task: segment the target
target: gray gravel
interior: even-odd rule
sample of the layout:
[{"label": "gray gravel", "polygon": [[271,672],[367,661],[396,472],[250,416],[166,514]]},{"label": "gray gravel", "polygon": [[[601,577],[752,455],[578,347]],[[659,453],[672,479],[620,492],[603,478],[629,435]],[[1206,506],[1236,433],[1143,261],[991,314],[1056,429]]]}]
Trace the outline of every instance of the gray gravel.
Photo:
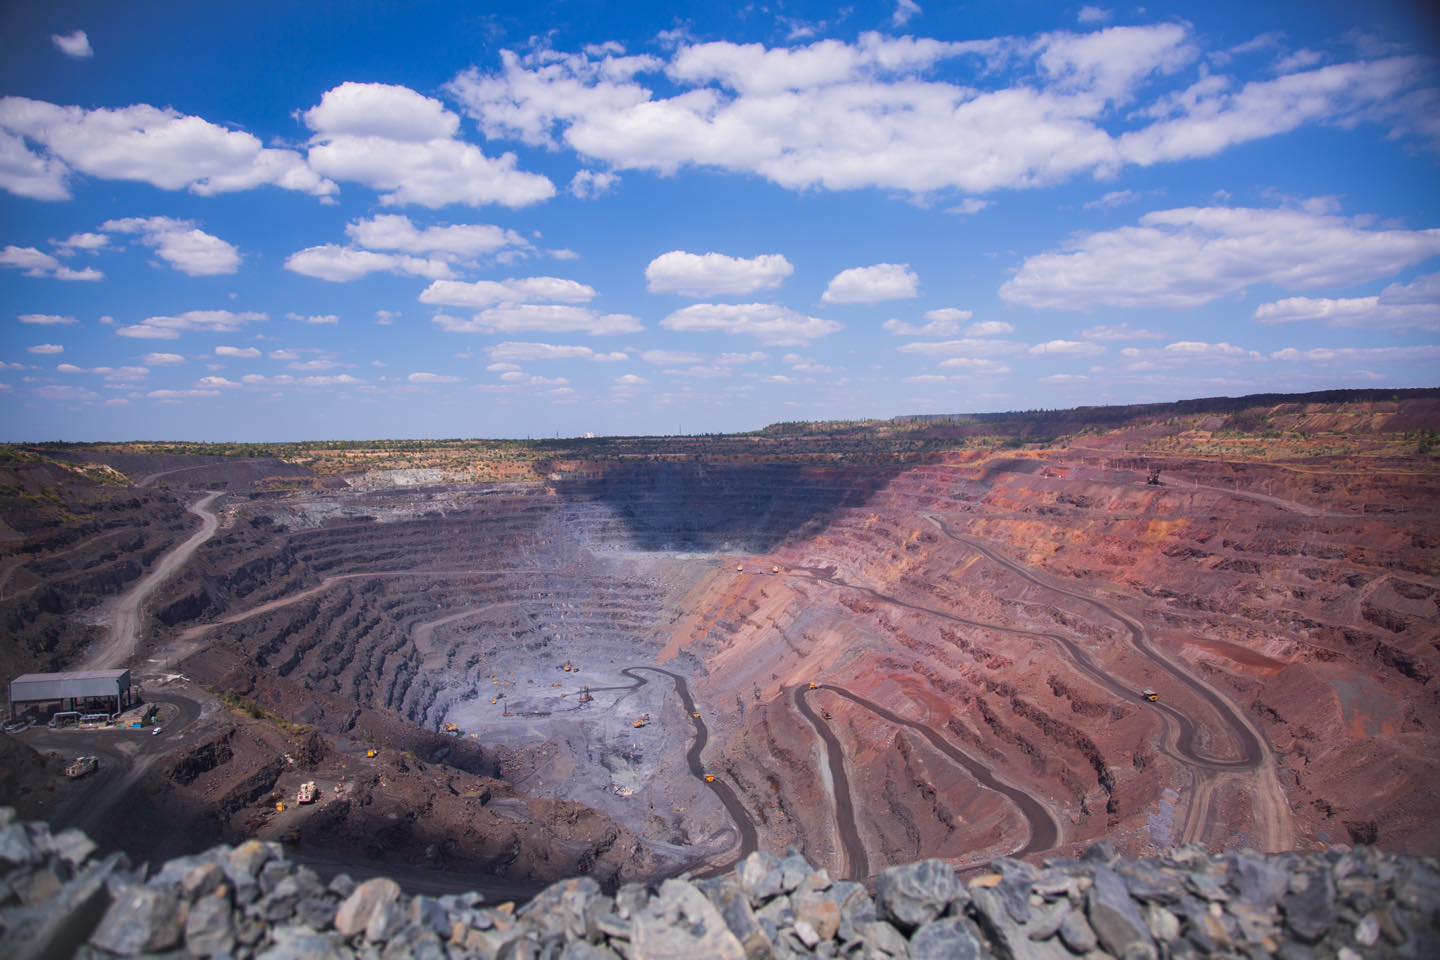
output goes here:
[{"label": "gray gravel", "polygon": [[7,807],[0,812],[0,957],[206,957],[275,960],[500,958],[504,960],[754,960],[796,957],[932,960],[990,957],[1041,958],[1339,958],[1440,957],[1440,870],[1433,859],[1393,855],[1364,847],[1269,855],[1240,850],[1216,855],[1191,846],[1152,860],[1124,860],[1102,844],[1078,860],[1051,858],[1042,867],[1006,858],[962,877],[939,859],[893,867],[875,878],[873,896],[863,884],[834,880],[798,855],[753,854],[724,877],[668,879],[653,887],[630,883],[609,896],[590,877],[557,882],[524,905],[486,903],[481,895],[408,896],[390,879],[321,881],[310,869],[287,861],[281,846],[255,841],[170,861],[152,869],[132,867],[122,853],[96,859],[94,845],[73,830],[53,836],[45,824],[19,822]]}]

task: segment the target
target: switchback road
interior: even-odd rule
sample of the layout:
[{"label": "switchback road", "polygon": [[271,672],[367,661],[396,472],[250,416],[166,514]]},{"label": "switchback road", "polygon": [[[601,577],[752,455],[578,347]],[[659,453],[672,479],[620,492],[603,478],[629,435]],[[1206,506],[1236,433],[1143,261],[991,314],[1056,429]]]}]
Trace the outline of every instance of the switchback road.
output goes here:
[{"label": "switchback road", "polygon": [[[1037,585],[1084,602],[1124,625],[1135,649],[1212,706],[1239,748],[1239,758],[1216,757],[1200,751],[1197,722],[1172,704],[1147,702],[1133,683],[1125,683],[1105,670],[1074,640],[1061,634],[983,622],[901,599],[839,578],[834,568],[795,567],[783,571],[782,576],[800,575],[864,594],[876,600],[963,625],[1006,634],[1036,637],[1055,643],[1064,650],[1077,668],[1120,699],[1159,713],[1164,729],[1160,750],[1190,770],[1191,780],[1183,842],[1203,841],[1210,827],[1211,801],[1221,779],[1243,775],[1253,784],[1260,844],[1271,850],[1289,849],[1293,844],[1290,809],[1275,775],[1275,762],[1267,744],[1245,717],[1222,694],[1158,652],[1151,644],[1147,632],[1139,621],[1093,597],[1046,582],[1032,572],[982,544],[954,533],[938,516],[927,517],[945,536],[978,552]],[[835,766],[835,754],[831,753],[832,777]]]},{"label": "switchback road", "polygon": [[1133,617],[1092,596],[1053,583],[984,544],[954,532],[940,517],[927,516],[947,538],[970,548],[1036,586],[1083,602],[1126,627],[1132,647],[1210,706],[1227,730],[1241,753],[1238,759],[1218,758],[1199,752],[1196,721],[1171,705],[1163,703],[1150,704],[1139,698],[1133,688],[1122,687],[1107,673],[1101,672],[1075,643],[1055,635],[1045,634],[1062,642],[1083,671],[1099,680],[1113,692],[1120,689],[1128,699],[1166,714],[1179,730],[1170,753],[1192,768],[1194,775],[1184,838],[1185,842],[1203,840],[1209,826],[1211,801],[1218,783],[1215,775],[1248,774],[1251,781],[1262,845],[1274,851],[1293,847],[1293,831],[1290,808],[1276,776],[1274,755],[1258,730],[1226,696],[1154,648],[1145,626]]},{"label": "switchback road", "polygon": [[[1060,843],[1061,830],[1058,820],[1048,807],[1036,797],[997,778],[992,768],[967,754],[928,726],[901,716],[886,708],[843,687],[820,683],[817,688],[846,698],[891,723],[912,729],[923,737],[940,753],[964,769],[983,787],[1003,795],[1013,802],[1028,825],[1029,835],[1025,844],[1012,856],[1023,856],[1052,849]],[[854,813],[852,796],[844,764],[844,754],[840,742],[827,723],[815,714],[807,701],[810,690],[806,687],[797,687],[794,692],[796,704],[825,741],[832,778],[835,784],[839,828],[852,875],[856,880],[869,876],[869,865]]]},{"label": "switchback road", "polygon": [[708,742],[708,729],[689,691],[685,677],[654,666],[637,666],[621,669],[621,673],[636,682],[627,685],[591,688],[592,693],[616,690],[632,690],[649,683],[637,671],[645,671],[670,678],[696,733],[687,754],[687,763],[690,773],[717,796],[735,825],[739,840],[739,849],[733,859],[708,871],[706,875],[712,876],[728,872],[735,864],[759,848],[758,832],[753,819],[733,789],[718,776],[713,782],[706,782],[707,769],[703,761],[703,752]]}]

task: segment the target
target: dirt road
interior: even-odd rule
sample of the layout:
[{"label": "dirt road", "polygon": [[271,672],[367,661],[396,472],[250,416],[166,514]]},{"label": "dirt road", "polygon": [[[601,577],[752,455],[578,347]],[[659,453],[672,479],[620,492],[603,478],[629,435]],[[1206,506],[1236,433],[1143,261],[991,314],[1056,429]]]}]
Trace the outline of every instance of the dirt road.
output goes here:
[{"label": "dirt road", "polygon": [[807,699],[808,687],[794,689],[794,698],[797,708],[819,735],[826,748],[828,766],[833,787],[837,830],[845,856],[846,874],[851,879],[864,880],[870,873],[868,857],[859,828],[855,812],[853,795],[846,767],[843,746],[828,724],[813,709]]},{"label": "dirt road", "polygon": [[93,754],[100,759],[100,771],[77,784],[78,789],[59,806],[49,817],[53,830],[77,827],[96,837],[105,835],[101,829],[106,814],[125,799],[131,790],[159,758],[171,750],[201,714],[201,703],[197,698],[177,690],[146,693],[145,701],[171,705],[174,709],[165,716],[161,735],[152,735],[152,730],[133,731],[113,728],[98,730],[51,730],[44,727],[33,727],[14,735],[28,746],[40,752],[55,751],[67,758]]},{"label": "dirt road", "polygon": [[784,570],[780,576],[802,576],[858,592],[882,602],[971,627],[1047,640],[1063,649],[1077,668],[1118,698],[1159,714],[1164,728],[1160,750],[1190,770],[1186,820],[1182,832],[1186,842],[1203,842],[1212,824],[1211,798],[1220,784],[1238,775],[1250,780],[1260,834],[1259,844],[1272,851],[1293,847],[1291,812],[1275,774],[1275,762],[1267,744],[1243,714],[1219,692],[1155,650],[1142,623],[1097,599],[1050,583],[985,546],[955,533],[939,518],[931,515],[929,519],[949,538],[1010,569],[1036,585],[1082,601],[1123,624],[1135,648],[1213,707],[1240,749],[1238,758],[1215,757],[1199,750],[1198,722],[1168,702],[1146,702],[1135,684],[1127,683],[1105,670],[1074,639],[1058,634],[972,620],[949,612],[911,602],[839,578],[834,568],[795,567]]},{"label": "dirt road", "polygon": [[[821,683],[817,689],[837,694],[863,707],[890,723],[910,728],[920,734],[940,753],[964,769],[983,787],[1003,795],[1013,802],[1029,827],[1028,840],[1013,856],[1023,856],[1052,849],[1060,843],[1061,831],[1059,820],[1046,804],[1033,795],[998,779],[991,767],[965,753],[930,727],[901,716],[886,708],[843,687]],[[827,723],[815,714],[807,701],[810,690],[806,687],[797,687],[794,692],[796,704],[826,742],[831,774],[836,785],[837,819],[853,879],[863,879],[869,875],[869,863],[855,817],[848,778],[845,772],[841,744]]]},{"label": "dirt road", "polygon": [[[1218,784],[1215,775],[1243,773],[1251,775],[1258,824],[1264,835],[1260,842],[1269,850],[1284,850],[1294,845],[1291,812],[1275,774],[1275,759],[1267,743],[1247,717],[1225,695],[1155,648],[1144,625],[1128,614],[1088,594],[1055,584],[984,544],[954,532],[941,518],[932,515],[927,517],[948,538],[969,547],[1036,586],[1078,600],[1125,626],[1132,647],[1210,706],[1227,729],[1241,756],[1235,759],[1218,758],[1200,752],[1197,743],[1197,723],[1187,715],[1166,703],[1150,704],[1137,697],[1133,688],[1120,687],[1129,699],[1167,714],[1179,729],[1173,745],[1181,760],[1196,769],[1185,831],[1187,841],[1203,840],[1210,821],[1209,803]],[[1082,668],[1115,692],[1118,682],[1107,673],[1099,672],[1086,654]],[[1058,637],[1075,656],[1083,653],[1074,643]]]},{"label": "dirt road", "polygon": [[1275,506],[1308,518],[1325,517],[1342,517],[1347,515],[1322,510],[1296,501],[1261,493],[1200,483],[1192,480],[1186,481],[1183,477],[1173,476],[1174,480],[1181,481],[1175,485],[1177,489],[1202,489],[1221,493],[1227,496]]},{"label": "dirt road", "polygon": [[1183,720],[1178,746],[1180,751],[1196,762],[1217,768],[1233,768],[1252,769],[1264,760],[1267,750],[1257,731],[1225,696],[1162,654],[1152,645],[1146,628],[1138,620],[1095,597],[1048,582],[1023,565],[1008,558],[982,543],[954,532],[939,517],[929,516],[945,536],[972,549],[1036,586],[1080,601],[1123,625],[1128,633],[1133,647],[1155,665],[1185,686],[1211,706],[1228,729],[1240,752],[1238,761],[1201,755],[1196,747],[1195,724],[1176,710],[1176,720]]},{"label": "dirt road", "polygon": [[732,820],[739,840],[739,848],[733,859],[705,872],[704,876],[715,876],[728,872],[735,864],[759,848],[758,832],[753,819],[733,789],[718,776],[713,782],[706,782],[706,777],[710,772],[703,762],[703,752],[708,742],[708,729],[682,676],[654,666],[624,667],[620,672],[636,682],[627,685],[592,688],[591,693],[618,690],[632,690],[649,683],[648,679],[638,675],[638,671],[646,671],[670,678],[694,727],[695,735],[687,754],[687,763],[690,773],[717,796]]},{"label": "dirt road", "polygon": [[108,612],[108,628],[100,644],[85,661],[84,669],[110,669],[120,667],[134,655],[139,639],[139,624],[144,605],[163,582],[176,573],[190,558],[200,545],[212,537],[218,528],[219,518],[209,507],[221,495],[222,491],[211,491],[187,509],[202,519],[201,528],[189,538],[162,556],[152,568],[111,606]]}]

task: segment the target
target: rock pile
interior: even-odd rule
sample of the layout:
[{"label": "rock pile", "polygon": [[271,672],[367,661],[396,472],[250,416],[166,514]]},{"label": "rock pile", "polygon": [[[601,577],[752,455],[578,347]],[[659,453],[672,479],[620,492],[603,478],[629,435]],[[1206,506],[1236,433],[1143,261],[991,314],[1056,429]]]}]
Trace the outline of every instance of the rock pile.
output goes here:
[{"label": "rock pile", "polygon": [[9,809],[0,810],[0,955],[8,958],[175,956],[313,960],[476,957],[518,960],[659,960],[666,957],[747,960],[775,957],[911,958],[1154,958],[1204,956],[1307,958],[1440,957],[1440,871],[1433,860],[1384,854],[1364,847],[1303,854],[1209,853],[1188,847],[1156,860],[1124,861],[1100,844],[1079,860],[1051,859],[1042,867],[1004,858],[966,880],[939,859],[891,868],[875,878],[873,895],[860,883],[833,880],[797,855],[752,854],[728,875],[701,880],[667,879],[654,888],[630,883],[610,897],[589,877],[554,883],[524,906],[484,904],[481,895],[406,896],[392,879],[322,881],[312,870],[287,861],[281,846],[253,841],[169,861],[153,871],[131,867],[122,853],[95,859],[95,845],[76,830],[52,835],[44,823],[19,823]]}]

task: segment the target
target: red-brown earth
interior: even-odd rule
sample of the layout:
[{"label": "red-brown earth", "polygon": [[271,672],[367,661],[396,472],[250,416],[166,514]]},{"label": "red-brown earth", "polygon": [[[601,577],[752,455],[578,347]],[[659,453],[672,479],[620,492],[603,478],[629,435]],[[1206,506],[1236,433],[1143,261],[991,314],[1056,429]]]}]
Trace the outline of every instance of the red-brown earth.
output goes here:
[{"label": "red-brown earth", "polygon": [[[1001,854],[1077,850],[1102,838],[1135,855],[1185,842],[1278,849],[1364,841],[1411,853],[1440,853],[1433,798],[1440,787],[1440,708],[1432,685],[1440,664],[1440,471],[1426,441],[1440,421],[1433,398],[1136,415],[1126,424],[1028,443],[952,439],[925,453],[823,460],[724,455],[657,462],[551,457],[530,482],[473,485],[406,471],[319,479],[284,461],[61,450],[8,464],[0,609],[14,642],[4,653],[9,672],[81,664],[105,642],[109,610],[199,526],[185,508],[215,489],[219,528],[149,597],[131,666],[150,688],[193,700],[200,715],[162,746],[117,755],[140,770],[125,801],[100,808],[77,786],[28,758],[2,786],[24,813],[90,818],[110,843],[150,855],[248,835],[283,837],[318,864],[407,866],[416,885],[491,879],[511,890],[582,871],[611,882],[730,862],[753,839],[769,850],[795,846],[839,876],[938,854],[965,865]],[[325,800],[314,808],[273,811],[305,778],[320,781]],[[692,713],[663,674],[621,672],[654,664],[687,679]],[[15,739],[49,752],[57,741],[27,731]],[[709,740],[689,759],[699,729]]]}]

